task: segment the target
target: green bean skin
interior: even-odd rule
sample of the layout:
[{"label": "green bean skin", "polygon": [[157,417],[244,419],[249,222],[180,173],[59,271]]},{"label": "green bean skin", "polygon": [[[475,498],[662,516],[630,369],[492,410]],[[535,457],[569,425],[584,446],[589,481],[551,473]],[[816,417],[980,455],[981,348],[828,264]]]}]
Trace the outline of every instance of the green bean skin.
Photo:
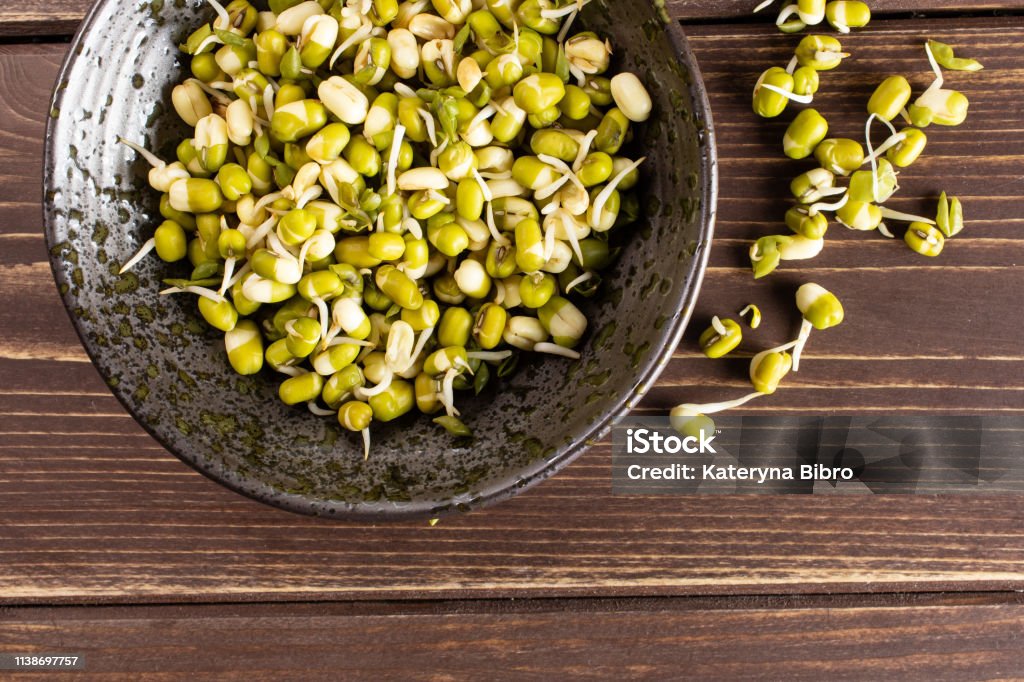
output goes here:
[{"label": "green bean skin", "polygon": [[198,301],[198,307],[201,314],[206,321],[213,327],[224,332],[229,332],[234,329],[238,321],[238,313],[234,306],[230,301],[224,300],[216,302],[204,297],[200,297]]},{"label": "green bean skin", "polygon": [[409,412],[416,405],[415,392],[412,384],[402,380],[395,380],[384,392],[369,398],[369,403],[375,420],[382,422],[390,422]]},{"label": "green bean skin", "polygon": [[225,345],[229,362],[234,370],[240,375],[250,375],[259,372],[263,365],[263,352],[262,335],[256,323],[250,320],[240,320],[233,328],[225,334]]},{"label": "green bean skin", "polygon": [[790,159],[802,159],[810,156],[818,145],[827,135],[829,127],[827,121],[814,109],[809,108],[802,111],[797,115],[787,129],[783,141],[784,152]]},{"label": "green bean skin", "polygon": [[699,338],[699,344],[707,358],[717,359],[725,356],[737,348],[742,341],[742,331],[738,323],[730,319],[725,319],[719,321],[725,331],[724,335],[713,325],[704,331]]},{"label": "green bean skin", "polygon": [[154,234],[155,249],[161,260],[168,263],[180,261],[187,256],[187,238],[184,228],[173,220],[165,220],[156,230]]},{"label": "green bean skin", "polygon": [[777,351],[765,354],[760,358],[755,355],[755,362],[751,363],[750,377],[755,390],[763,394],[771,394],[776,391],[781,381],[793,366],[792,357],[789,353]]}]

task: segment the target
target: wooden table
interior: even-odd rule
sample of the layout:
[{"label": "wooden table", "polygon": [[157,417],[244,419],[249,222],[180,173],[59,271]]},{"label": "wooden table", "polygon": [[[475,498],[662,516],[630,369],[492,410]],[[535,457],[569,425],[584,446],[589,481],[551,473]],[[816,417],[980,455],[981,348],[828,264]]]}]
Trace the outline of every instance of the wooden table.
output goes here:
[{"label": "wooden table", "polygon": [[[189,469],[153,441],[117,404],[87,359],[61,306],[47,263],[40,216],[42,137],[52,82],[88,0],[22,0],[0,8],[0,328],[0,651],[71,651],[86,654],[90,674],[151,672],[268,678],[301,668],[311,677],[468,677],[488,674],[755,677],[1020,677],[1019,631],[1024,624],[1024,501],[1019,497],[612,497],[608,445],[595,446],[560,475],[509,502],[437,524],[356,524],[305,518],[265,507],[227,491]],[[796,40],[747,15],[753,0],[674,0],[669,9],[685,23],[710,93],[718,136],[721,184],[717,233],[694,327],[640,411],[659,414],[677,402],[738,394],[744,382],[744,362],[710,363],[695,353],[694,333],[714,314],[761,302],[767,321],[760,340],[781,342],[790,334],[793,285],[812,277],[841,294],[849,315],[844,327],[814,339],[805,368],[771,399],[749,405],[751,414],[1024,414],[1024,269],[1024,123],[1023,2],[873,1],[877,20],[845,41],[854,57],[826,76],[817,101],[838,134],[860,137],[865,98],[884,75],[906,72],[918,87],[929,80],[922,44],[926,36],[952,43],[985,63],[984,72],[949,76],[971,98],[971,116],[961,128],[932,129],[925,157],[900,177],[903,188],[891,205],[909,211],[934,211],[934,198],[943,188],[965,201],[968,229],[935,261],[917,257],[900,244],[834,227],[821,257],[754,285],[743,253],[751,237],[780,231],[793,164],[780,155],[784,121],[759,121],[749,111],[749,88],[763,67],[785,64]]]}]

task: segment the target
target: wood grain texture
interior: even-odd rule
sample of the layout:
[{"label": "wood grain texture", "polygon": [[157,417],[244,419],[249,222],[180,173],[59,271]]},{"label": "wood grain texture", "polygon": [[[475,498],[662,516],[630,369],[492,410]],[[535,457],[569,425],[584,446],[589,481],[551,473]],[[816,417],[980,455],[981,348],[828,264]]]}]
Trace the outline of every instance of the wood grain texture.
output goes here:
[{"label": "wood grain texture", "polygon": [[[1015,498],[631,498],[610,496],[608,447],[595,447],[556,478],[492,510],[442,520],[438,526],[335,523],[288,515],[240,498],[186,468],[152,441],[112,399],[79,345],[52,285],[39,223],[41,137],[52,84],[64,47],[43,45],[0,45],[0,185],[0,315],[0,568],[0,600],[6,603],[163,602],[622,595],[694,595],[1024,589],[1024,510]],[[926,158],[901,176],[906,210],[927,210],[921,198],[945,189],[964,198],[970,225],[937,262],[923,262],[898,244],[832,227],[829,246],[818,260],[754,285],[743,261],[744,244],[755,235],[783,230],[784,181],[802,167],[782,157],[778,147],[786,121],[760,122],[748,111],[748,86],[769,63],[784,64],[795,40],[761,25],[692,27],[690,33],[709,86],[718,129],[722,180],[720,223],[694,329],[642,409],[659,412],[678,401],[731,395],[743,386],[743,361],[712,363],[695,356],[692,336],[711,314],[735,310],[755,299],[767,316],[750,349],[780,341],[795,330],[791,299],[795,284],[811,276],[840,293],[848,309],[848,323],[812,340],[806,367],[777,394],[749,411],[865,413],[896,408],[910,412],[1024,412],[1023,331],[1017,292],[1022,288],[1019,201],[1024,134],[1010,101],[1024,91],[1024,70],[1014,56],[1024,30],[1006,19],[881,21],[846,42],[857,58],[826,75],[818,104],[840,134],[858,136],[863,104],[874,83],[892,70],[913,73],[920,84],[927,75],[920,42],[924,34],[965,46],[988,65],[984,72],[949,77],[972,98],[972,116],[962,129],[932,129]]]},{"label": "wood grain texture", "polygon": [[[93,3],[89,0],[22,0],[21,2],[0,4],[0,37],[55,36],[68,36],[76,31],[79,23]],[[1006,0],[1002,2],[986,2],[982,0],[941,0],[934,2],[919,0],[882,0],[869,3],[875,16],[906,13],[946,14],[955,12],[1018,11],[1024,8],[1024,0]],[[708,2],[701,0],[666,0],[666,7],[671,16],[687,22],[713,22],[728,19],[753,20],[752,9],[759,3],[755,0],[722,0],[718,2]],[[760,15],[760,20],[767,24],[773,21],[782,3],[778,3]]]},{"label": "wood grain texture", "polygon": [[[733,609],[720,609],[668,600],[613,602],[609,600],[527,604],[491,602],[419,607],[405,604],[353,607],[333,604],[106,608],[18,609],[1,614],[0,652],[83,654],[86,670],[78,674],[89,679],[136,679],[140,676],[174,679],[261,680],[285,677],[306,679],[445,680],[494,679],[681,679],[750,680],[1006,679],[1019,676],[1023,662],[1016,636],[1024,624],[1024,607],[1018,603],[945,605],[896,604],[883,606],[792,605],[785,600],[745,603],[741,598]],[[30,672],[14,679],[35,679]]]}]

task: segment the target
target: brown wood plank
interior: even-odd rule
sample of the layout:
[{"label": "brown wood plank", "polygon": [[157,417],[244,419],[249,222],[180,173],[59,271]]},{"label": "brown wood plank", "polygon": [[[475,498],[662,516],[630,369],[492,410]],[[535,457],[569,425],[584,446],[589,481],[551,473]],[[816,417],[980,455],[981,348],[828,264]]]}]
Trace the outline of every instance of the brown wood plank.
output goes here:
[{"label": "brown wood plank", "polygon": [[[9,603],[474,597],[479,596],[660,595],[1024,588],[1022,511],[1015,498],[883,498],[871,499],[735,498],[630,498],[610,496],[608,448],[596,447],[556,478],[493,510],[442,520],[438,526],[334,523],[292,516],[245,500],[198,476],[161,449],[120,409],[86,358],[63,312],[49,273],[40,225],[40,143],[51,84],[62,56],[63,46],[0,46],[0,155],[0,324],[0,521],[0,599]],[[756,300],[767,318],[749,349],[784,340],[795,325],[790,299],[794,285],[809,275],[840,292],[850,316],[847,325],[812,338],[806,366],[773,398],[751,406],[750,411],[866,413],[895,406],[907,412],[1024,410],[1020,319],[1015,293],[1022,288],[1018,169],[1024,152],[1024,134],[1008,96],[1024,91],[1024,71],[1013,55],[1023,30],[1006,20],[970,19],[957,21],[879,22],[846,42],[858,58],[825,75],[820,105],[837,130],[852,135],[871,84],[891,70],[926,75],[919,39],[926,34],[964,46],[987,63],[985,72],[950,76],[972,99],[972,116],[962,129],[929,129],[932,140],[924,159],[901,176],[906,197],[926,196],[944,188],[964,198],[970,226],[937,262],[923,262],[899,245],[832,227],[829,246],[818,260],[754,285],[745,269],[742,244],[753,236],[783,229],[778,220],[786,206],[782,181],[796,169],[777,150],[785,122],[759,122],[748,110],[747,84],[768,64],[785,62],[794,40],[758,25],[692,27],[693,44],[706,74],[718,126],[722,173],[721,220],[695,324]],[[696,357],[690,337],[643,406],[648,414],[684,399],[710,399],[742,390],[743,361],[712,363]],[[923,211],[926,204],[906,201],[901,207]]]},{"label": "brown wood plank", "polygon": [[[0,37],[60,36],[73,34],[81,20],[92,4],[92,0],[24,0],[17,3],[11,3],[0,6]],[[975,12],[994,10],[1012,11],[1024,9],[1024,0],[1005,0],[1001,2],[941,0],[934,2],[919,0],[882,0],[869,3],[876,16],[914,12],[933,14]],[[752,9],[759,3],[755,0],[726,0],[710,3],[699,0],[669,0],[665,3],[670,16],[689,22],[718,21],[725,19],[753,19]],[[760,13],[760,21],[770,25],[781,7],[781,2]]]},{"label": "brown wood plank", "polygon": [[[1018,677],[1024,661],[1015,637],[1024,624],[1024,606],[1010,602],[949,605],[794,605],[784,600],[752,601],[725,609],[669,600],[615,602],[578,600],[573,603],[463,603],[444,606],[301,604],[286,605],[96,608],[32,608],[7,611],[0,633],[0,652],[80,654],[86,659],[81,675],[93,679],[135,679],[139,676],[200,679],[446,679],[551,679],[580,678],[763,680],[992,679]],[[34,679],[31,672],[13,678]]]},{"label": "brown wood plank", "polygon": [[194,474],[152,445],[129,420],[63,418],[58,414],[48,418],[60,427],[25,428],[4,437],[0,455],[0,502],[6,510],[4,535],[0,540],[0,594],[7,603],[59,603],[145,601],[236,601],[297,599],[491,597],[617,595],[796,593],[1024,588],[1021,510],[1005,498],[893,498],[853,499],[752,498],[637,498],[609,496],[609,448],[598,445],[560,476],[490,511],[444,519],[438,524],[341,524],[288,515],[247,501]]}]

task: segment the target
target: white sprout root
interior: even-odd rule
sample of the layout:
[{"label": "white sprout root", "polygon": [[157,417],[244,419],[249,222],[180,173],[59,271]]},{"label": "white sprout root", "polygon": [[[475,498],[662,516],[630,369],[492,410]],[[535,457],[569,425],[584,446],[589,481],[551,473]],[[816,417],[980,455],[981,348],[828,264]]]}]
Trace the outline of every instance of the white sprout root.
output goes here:
[{"label": "white sprout root", "polygon": [[474,178],[480,187],[485,201],[490,202],[494,199],[493,195],[488,184],[481,173],[480,173],[474,168],[472,172]]},{"label": "white sprout root", "polygon": [[267,117],[268,120],[272,120],[274,115],[275,109],[273,102],[274,100],[274,86],[268,83],[263,93],[263,102]]},{"label": "white sprout root", "polygon": [[[259,110],[255,96],[250,96],[248,101],[253,118],[253,129],[252,134],[254,140],[263,134],[263,127],[269,127],[269,120],[265,120],[259,116]],[[244,165],[241,161],[244,161],[244,156],[239,159],[239,165]],[[242,153],[237,147],[235,152]]]},{"label": "white sprout root", "polygon": [[549,342],[539,342],[534,345],[532,349],[535,352],[549,354],[576,360],[580,359],[580,355],[577,351]]},{"label": "white sprout root", "polygon": [[326,303],[321,297],[315,297],[312,301],[316,309],[316,314],[315,319],[319,322],[321,331],[320,335],[321,351],[327,348],[325,341],[329,326],[329,314]]},{"label": "white sprout root", "polygon": [[296,367],[289,365],[277,365],[272,368],[279,373],[284,374],[291,377],[296,377],[301,375],[305,373],[300,369]]},{"label": "white sprout root", "polygon": [[573,289],[581,284],[594,278],[594,273],[587,271],[572,280],[567,284],[565,289],[567,293],[572,291]]},{"label": "white sprout root", "polygon": [[499,362],[511,357],[513,351],[507,350],[502,351],[471,351],[467,352],[467,358],[472,359],[476,359],[487,362]]},{"label": "white sprout root", "polygon": [[563,209],[561,215],[561,220],[572,250],[575,256],[582,265],[584,261],[581,248],[575,232],[576,227],[571,215]]},{"label": "white sprout root", "polygon": [[333,70],[336,62],[347,49],[361,42],[365,38],[370,36],[373,26],[371,22],[364,15],[363,22],[359,28],[355,30],[351,36],[340,44],[331,56],[329,63],[329,67]]},{"label": "white sprout root", "polygon": [[808,207],[808,215],[813,217],[822,211],[836,211],[844,207],[849,200],[849,194],[845,189],[841,188],[836,189],[843,189],[843,195],[841,199],[830,204],[829,203],[819,202],[813,204]]},{"label": "white sprout root", "polygon": [[486,224],[491,235],[491,236],[499,246],[507,246],[511,243],[509,239],[502,234],[498,229],[495,222],[492,202],[487,202],[486,209]]},{"label": "white sprout root", "polygon": [[[573,10],[565,21],[556,38],[557,42],[561,44],[565,41],[569,31],[579,13],[591,0],[577,0],[573,6]],[[516,43],[518,46],[518,35]],[[544,11],[553,11],[551,10],[541,10]]]},{"label": "white sprout root", "polygon": [[438,166],[438,160],[440,156],[447,148],[450,141],[448,138],[445,138],[438,147],[434,148],[430,153],[429,161],[431,166],[436,167]]},{"label": "white sprout root", "polygon": [[128,271],[139,262],[155,248],[155,238],[149,238],[142,246],[121,268],[118,273],[120,275]]},{"label": "white sprout root", "polygon": [[817,50],[814,57],[818,61],[830,61],[837,58],[842,59],[850,57],[851,53],[831,51],[832,50]]},{"label": "white sprout root", "polygon": [[119,143],[124,144],[138,153],[154,168],[163,168],[168,164],[140,145],[136,143],[119,136],[117,139]]},{"label": "white sprout root", "polygon": [[220,21],[223,22],[225,28],[230,27],[230,16],[226,9],[216,0],[207,0],[217,14]]},{"label": "white sprout root", "polygon": [[883,218],[904,222],[920,222],[931,225],[935,225],[935,220],[925,217],[898,211],[881,206],[879,207]]},{"label": "white sprout root", "polygon": [[402,97],[407,98],[417,97],[416,92],[410,87],[404,83],[398,83],[394,85],[394,92]]},{"label": "white sprout root", "polygon": [[328,172],[323,174],[322,178],[324,185],[327,190],[329,195],[334,203],[339,205],[342,203],[340,198],[339,189],[336,181],[331,173]]},{"label": "white sprout root", "polygon": [[464,370],[472,376],[476,375],[475,374],[469,364],[460,357],[456,357],[453,361],[454,367],[460,369]]},{"label": "white sprout root", "polygon": [[242,267],[237,270],[233,276],[228,282],[227,288],[229,289],[232,287],[246,275],[251,271],[251,267],[247,261]]},{"label": "white sprout root", "polygon": [[548,20],[554,20],[568,15],[574,12],[577,12],[579,3],[573,3],[557,9],[542,9],[540,12],[541,17]]},{"label": "white sprout root", "polygon": [[403,211],[402,228],[412,234],[415,239],[422,239],[423,235],[422,228],[418,220],[412,217],[409,211],[407,203],[403,201]]},{"label": "white sprout root", "polygon": [[307,189],[295,199],[296,208],[304,208],[308,203],[317,199],[323,194],[323,188],[318,185],[316,185]]},{"label": "white sprout root", "polygon": [[435,122],[432,114],[421,108],[416,110],[417,112],[424,122],[430,142],[432,147],[436,148],[438,146]]},{"label": "white sprout root", "polygon": [[435,329],[435,326],[430,326],[422,331],[410,356],[410,366],[413,364],[422,352],[433,333]]},{"label": "white sprout root", "polygon": [[709,415],[735,408],[743,405],[752,400],[765,395],[759,392],[754,392],[730,401],[724,401],[715,403],[699,404],[682,404],[676,407],[673,412],[679,411],[685,415],[691,416],[695,416],[699,414]]},{"label": "white sprout root", "polygon": [[570,174],[564,173],[557,179],[544,187],[541,188],[536,191],[534,196],[536,200],[540,201],[546,199],[552,195],[568,182],[570,178]]},{"label": "white sprout root", "polygon": [[459,371],[454,368],[449,368],[445,374],[442,381],[442,388],[441,392],[438,396],[439,400],[445,408],[448,417],[459,416],[460,412],[455,408],[454,403],[453,383],[455,378],[459,375]]},{"label": "white sprout root", "polygon": [[[906,139],[906,134],[897,132],[890,122],[873,113],[868,117],[865,127],[865,140],[868,153],[865,163],[870,163],[872,178],[872,195],[875,202],[881,204],[879,186],[877,159],[889,149]],[[882,121],[889,128],[891,135],[877,149],[873,147],[871,139],[871,125],[875,119]]]},{"label": "white sprout root", "polygon": [[750,260],[755,263],[761,261],[764,257],[760,254],[760,250],[758,242],[754,242],[751,246],[749,250],[748,255]]},{"label": "white sprout root", "polygon": [[367,340],[361,340],[346,336],[337,335],[333,337],[327,345],[328,348],[340,345],[353,345],[361,347],[376,348],[376,344]]},{"label": "white sprout root", "polygon": [[877,160],[876,153],[872,146],[871,135],[871,125],[874,120],[879,117],[873,112],[868,118],[865,125],[865,140],[871,167],[872,181],[872,195],[873,199],[877,204],[879,201],[879,192],[877,172]]},{"label": "white sprout root", "polygon": [[334,416],[337,412],[330,410],[319,407],[316,403],[315,400],[307,401],[307,409],[313,414],[321,417]]},{"label": "white sprout root", "polygon": [[233,257],[229,257],[225,259],[224,268],[224,274],[221,285],[218,292],[222,297],[227,290],[233,274],[234,268],[237,258]]},{"label": "white sprout root", "polygon": [[846,188],[839,186],[841,187],[834,187],[818,190],[818,194],[823,198],[826,197],[839,195],[843,194],[847,191]]},{"label": "white sprout root", "polygon": [[767,83],[762,83],[757,87],[764,88],[783,96],[792,101],[803,104],[810,104],[813,100],[813,95],[799,95]]},{"label": "white sprout root", "polygon": [[361,430],[361,433],[364,445],[364,461],[368,460],[370,450],[371,442],[371,435],[369,427],[368,427]]},{"label": "white sprout root", "polygon": [[792,370],[796,373],[799,369],[799,364],[801,355],[806,344],[813,329],[813,325],[808,321],[804,319],[797,339],[793,342],[792,361]]},{"label": "white sprout root", "polygon": [[870,163],[874,169],[876,160],[891,148],[906,140],[906,133],[898,132],[888,138],[880,145],[876,148],[869,144],[869,154],[866,158],[864,163]]},{"label": "white sprout root", "polygon": [[492,117],[497,113],[497,109],[493,105],[489,104],[478,112],[470,122],[466,129],[471,130],[485,121]]},{"label": "white sprout root", "polygon": [[615,177],[612,181],[607,184],[595,198],[593,205],[593,224],[600,224],[604,206],[617,186],[623,181],[626,176],[641,165],[646,159],[646,157],[641,157],[624,168]]},{"label": "white sprout root", "polygon": [[217,44],[224,45],[223,41],[215,34],[208,36],[202,40],[196,48],[195,53],[199,54],[203,52],[207,46]]},{"label": "white sprout root", "polygon": [[361,399],[364,399],[381,394],[389,388],[392,383],[394,377],[394,373],[390,369],[386,369],[385,373],[380,383],[373,387],[369,388],[358,388],[357,390]]},{"label": "white sprout root", "polygon": [[299,272],[303,271],[305,265],[309,250],[313,244],[313,240],[308,239],[301,245],[297,258]]},{"label": "white sprout root", "polygon": [[287,198],[282,190],[280,191],[267,194],[262,197],[254,204],[253,211],[256,212],[268,206],[275,201],[281,198]]},{"label": "white sprout root", "polygon": [[579,87],[584,87],[587,82],[587,77],[584,71],[570,61],[568,67],[571,75],[577,79],[577,83]]},{"label": "white sprout root", "polygon": [[798,340],[794,340],[767,350],[764,354],[787,351],[793,348],[798,344]]},{"label": "white sprout root", "polygon": [[577,174],[590,151],[591,146],[597,135],[597,130],[593,129],[585,135],[579,146],[579,150],[575,159],[572,165],[572,171]]},{"label": "white sprout root", "polygon": [[183,287],[170,287],[159,292],[160,295],[167,295],[179,293],[192,293],[208,299],[216,303],[221,303],[225,301],[224,297],[212,290],[205,287],[191,285]]},{"label": "white sprout root", "polygon": [[776,19],[776,26],[780,26],[783,24],[792,16],[799,13],[799,8],[797,4],[791,4],[783,7]]},{"label": "white sprout root", "polygon": [[[220,103],[226,105],[233,101],[218,88],[229,91],[233,91],[234,87],[232,83],[227,83],[219,81],[209,84],[194,78],[185,82],[193,82],[207,94],[215,99]],[[212,36],[206,40],[208,41],[212,38],[216,43],[220,44],[221,42],[216,36]],[[253,103],[250,103],[251,108]]]},{"label": "white sprout root", "polygon": [[387,171],[387,185],[388,195],[394,195],[396,187],[396,171],[399,159],[401,143],[404,137],[406,130],[405,126],[398,122],[395,128],[388,160]]},{"label": "white sprout root", "polygon": [[543,256],[545,261],[549,261],[552,257],[555,245],[555,231],[554,227],[550,226],[546,229],[544,236],[544,247]]},{"label": "white sprout root", "polygon": [[924,92],[921,97],[941,88],[944,83],[944,78],[941,69],[934,56],[928,41],[925,41],[925,51],[931,67],[935,75],[935,79]]}]

